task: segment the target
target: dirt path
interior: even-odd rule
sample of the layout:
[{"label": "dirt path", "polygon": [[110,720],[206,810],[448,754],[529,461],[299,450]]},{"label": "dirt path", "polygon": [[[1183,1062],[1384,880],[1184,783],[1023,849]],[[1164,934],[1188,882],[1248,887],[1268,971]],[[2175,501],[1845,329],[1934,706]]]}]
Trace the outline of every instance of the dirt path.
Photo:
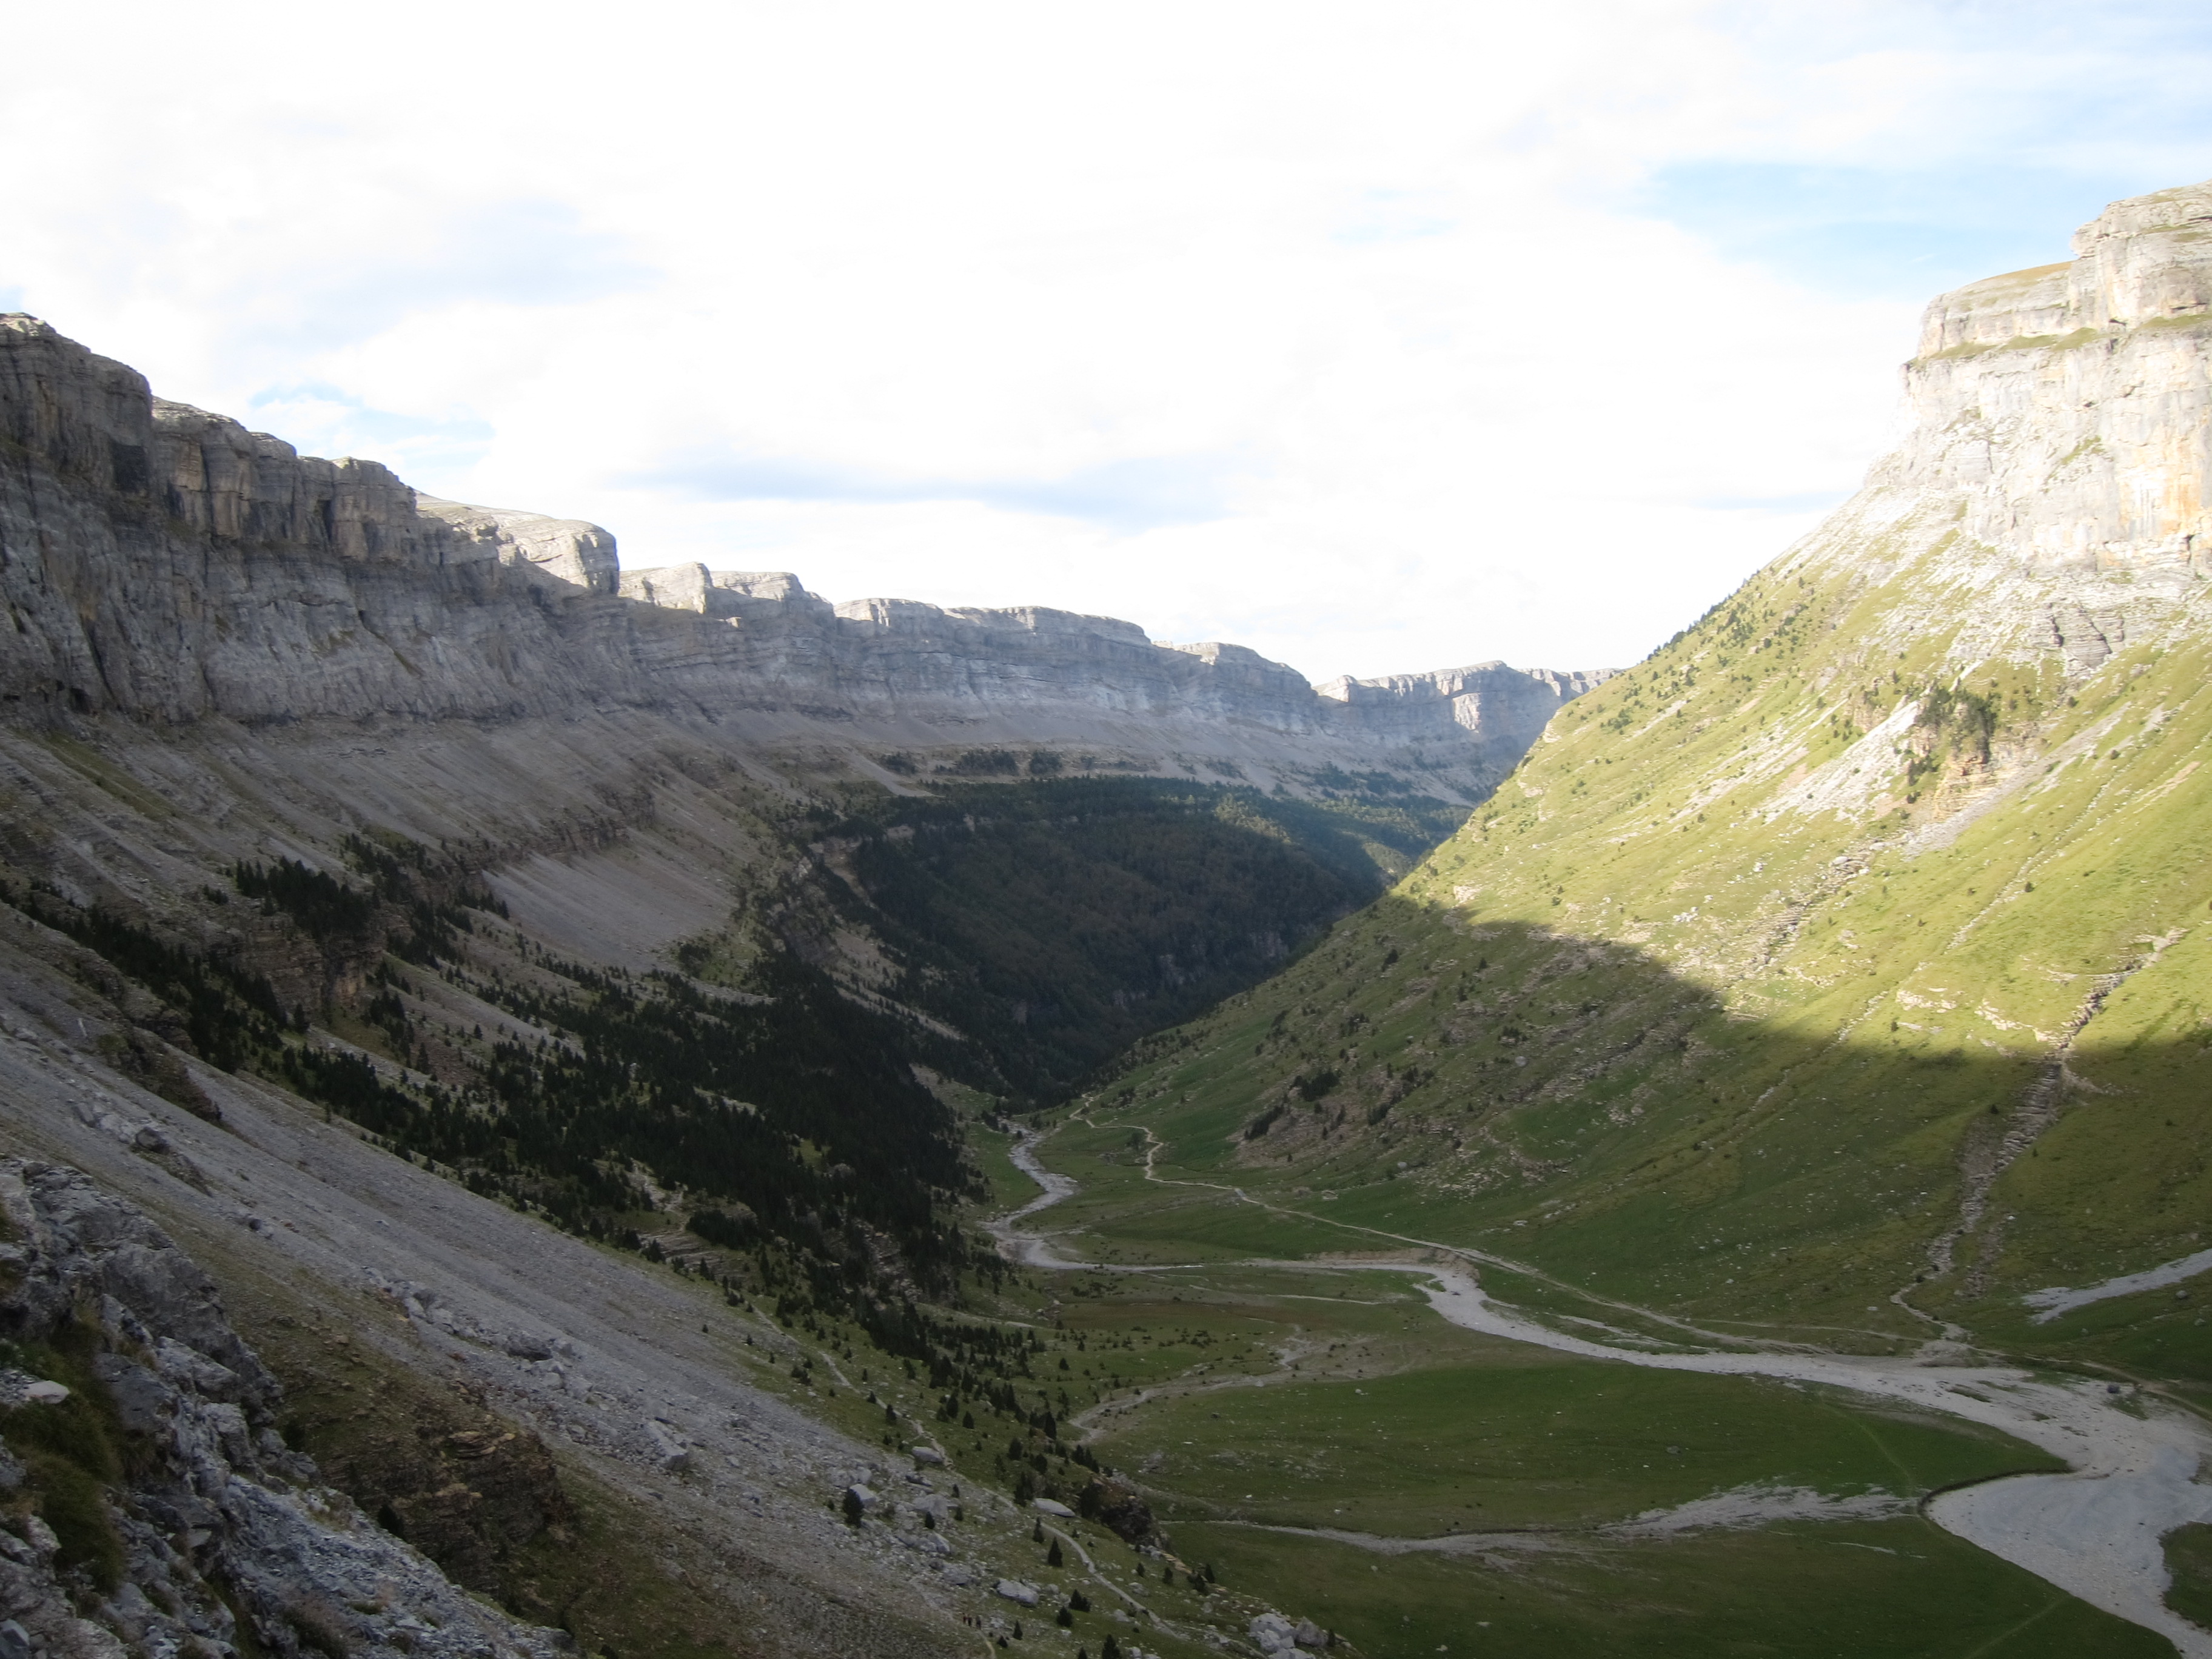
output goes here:
[{"label": "dirt path", "polygon": [[[2212,1489],[2193,1480],[2199,1462],[2212,1453],[2212,1434],[2199,1419],[2142,1395],[2116,1395],[2097,1383],[2040,1382],[2027,1370],[1806,1351],[1658,1352],[1620,1347],[1563,1333],[1486,1296],[1476,1271],[1485,1264],[1528,1273],[1529,1268],[1442,1243],[1358,1226],[1254,1199],[1240,1188],[1209,1182],[1167,1181],[1154,1168],[1161,1144],[1147,1131],[1146,1178],[1164,1184],[1207,1187],[1260,1207],[1425,1253],[1426,1260],[1361,1261],[1360,1269],[1392,1268],[1420,1275],[1422,1292],[1440,1317],[1468,1329],[1584,1357],[1658,1369],[1770,1376],[1850,1389],[1984,1423],[2047,1451],[2069,1465],[2069,1474],[2009,1477],[1937,1495],[1925,1507],[1937,1524],[2100,1608],[2166,1636],[2185,1659],[2212,1659],[2212,1637],[2163,1605],[2168,1579],[2160,1540],[2165,1533],[2191,1522],[2212,1521]],[[1040,1164],[1034,1151],[1045,1136],[1029,1133],[1012,1150],[1013,1161],[1046,1190],[992,1227],[1008,1256],[1039,1268],[1128,1273],[1263,1265],[1245,1261],[1134,1267],[1066,1259],[1044,1236],[1016,1225],[1074,1194],[1079,1183]],[[1621,1311],[1691,1334],[1744,1346],[1648,1310],[1613,1303]]]}]

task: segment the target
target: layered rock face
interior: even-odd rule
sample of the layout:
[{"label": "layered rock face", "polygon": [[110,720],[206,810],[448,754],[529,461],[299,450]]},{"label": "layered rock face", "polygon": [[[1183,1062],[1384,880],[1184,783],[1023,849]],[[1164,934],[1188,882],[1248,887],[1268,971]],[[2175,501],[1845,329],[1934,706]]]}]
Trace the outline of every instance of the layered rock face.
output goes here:
[{"label": "layered rock face", "polygon": [[792,572],[715,572],[691,564],[622,573],[620,591],[625,598],[740,623],[755,660],[781,684],[908,713],[954,712],[969,702],[1039,708],[1059,703],[1086,711],[1239,722],[1278,732],[1395,747],[1419,744],[1523,750],[1561,703],[1606,678],[1605,672],[1566,674],[1515,669],[1503,663],[1361,681],[1344,677],[1316,689],[1295,670],[1236,644],[1153,642],[1134,623],[1038,607],[947,609],[907,600],[869,599],[835,603],[811,593]]},{"label": "layered rock face", "polygon": [[1502,665],[1316,690],[1294,671],[1235,645],[1157,645],[1133,623],[1044,609],[955,610],[881,599],[831,605],[784,573],[713,573],[698,565],[622,572],[613,536],[591,524],[423,498],[374,462],[318,460],[221,416],[151,398],[143,378],[25,316],[0,319],[0,586],[15,627],[0,636],[0,698],[20,711],[112,712],[173,724],[217,715],[249,722],[389,714],[495,719],[611,707],[786,711],[817,722],[862,717],[945,724],[972,742],[977,720],[1002,720],[1021,741],[1127,744],[1148,730],[1178,751],[1296,757],[1316,742],[1316,765],[1419,761],[1492,774],[1515,759],[1551,711],[1594,677],[1522,673]]},{"label": "layered rock face", "polygon": [[1524,747],[1534,742],[1561,704],[1604,683],[1611,675],[1606,670],[1563,675],[1548,671],[1521,671],[1495,661],[1464,668],[1364,680],[1341,678],[1319,687],[1320,696],[1341,705],[1340,726],[1413,743],[1435,737],[1448,726],[1478,734],[1496,734]]},{"label": "layered rock face", "polygon": [[1924,606],[1899,609],[1900,630],[1933,619],[1963,591],[1974,595],[1975,622],[1962,638],[1962,658],[2060,650],[2072,672],[2087,672],[2146,629],[2160,629],[2212,572],[2207,485],[2212,485],[2212,182],[2118,203],[2075,234],[2074,260],[1980,281],[1937,298],[1927,310],[1918,354],[1904,372],[1917,426],[1911,440],[1873,471],[1867,489],[1818,540],[1876,570],[1918,553],[1934,560]]}]

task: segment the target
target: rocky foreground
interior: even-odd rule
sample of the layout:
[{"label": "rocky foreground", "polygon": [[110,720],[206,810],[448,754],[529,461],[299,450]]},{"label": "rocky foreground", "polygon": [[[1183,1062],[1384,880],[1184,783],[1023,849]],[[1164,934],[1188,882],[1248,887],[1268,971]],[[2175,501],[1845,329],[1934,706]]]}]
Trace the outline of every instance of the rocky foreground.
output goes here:
[{"label": "rocky foreground", "polygon": [[10,1362],[0,1373],[0,1603],[33,1652],[90,1659],[121,1655],[350,1654],[551,1659],[576,1647],[565,1633],[519,1623],[459,1589],[428,1560],[368,1519],[280,1437],[281,1389],[228,1321],[213,1283],[147,1216],[69,1167],[12,1158],[0,1161],[0,1203],[12,1242],[0,1247],[8,1282],[0,1301]]}]

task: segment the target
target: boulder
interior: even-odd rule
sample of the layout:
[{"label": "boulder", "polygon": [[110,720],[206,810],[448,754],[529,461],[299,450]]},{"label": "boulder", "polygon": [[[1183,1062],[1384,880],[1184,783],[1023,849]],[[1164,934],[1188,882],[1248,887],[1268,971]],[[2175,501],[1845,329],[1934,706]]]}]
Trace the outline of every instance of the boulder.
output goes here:
[{"label": "boulder", "polygon": [[1037,1589],[1024,1583],[1009,1579],[1000,1579],[994,1586],[995,1592],[999,1596],[1028,1608],[1034,1608],[1040,1601],[1041,1593]]},{"label": "boulder", "polygon": [[1083,1518],[1096,1521],[1133,1546],[1150,1540],[1156,1535],[1156,1523],[1148,1505],[1132,1486],[1117,1478],[1092,1480],[1078,1498],[1077,1511]]},{"label": "boulder", "polygon": [[693,1465],[692,1453],[670,1425],[659,1419],[647,1419],[644,1425],[646,1436],[652,1447],[655,1464],[665,1472],[674,1474],[688,1471]]},{"label": "boulder", "polygon": [[1254,1618],[1248,1630],[1252,1640],[1271,1659],[1311,1659],[1312,1655],[1333,1644],[1334,1638],[1310,1620],[1293,1621],[1279,1613],[1270,1611]]}]

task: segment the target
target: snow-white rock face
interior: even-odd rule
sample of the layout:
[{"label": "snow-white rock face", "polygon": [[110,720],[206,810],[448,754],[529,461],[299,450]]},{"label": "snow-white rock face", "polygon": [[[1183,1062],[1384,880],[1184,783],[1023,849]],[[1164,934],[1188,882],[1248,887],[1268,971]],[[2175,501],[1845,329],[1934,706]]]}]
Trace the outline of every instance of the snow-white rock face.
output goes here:
[{"label": "snow-white rock face", "polygon": [[21,712],[118,713],[173,725],[218,715],[250,723],[386,715],[496,720],[617,707],[791,712],[817,722],[889,717],[959,725],[1011,715],[1030,741],[1102,744],[1114,721],[1157,727],[1172,750],[1289,760],[1300,745],[1322,745],[1313,764],[1343,766],[1426,745],[1437,763],[1502,771],[1589,677],[1522,672],[1498,664],[1401,679],[1342,682],[1320,693],[1294,670],[1232,644],[1156,644],[1135,623],[1039,608],[951,609],[890,599],[830,605],[787,574],[710,572],[702,565],[621,570],[613,535],[592,524],[422,497],[375,462],[313,459],[222,416],[152,398],[143,378],[25,315],[0,316],[0,592],[16,626],[0,633],[0,696]]},{"label": "snow-white rock face", "polygon": [[[34,1653],[94,1659],[259,1651],[298,1659],[311,1650],[454,1659],[553,1659],[574,1649],[565,1633],[517,1624],[457,1589],[422,1557],[362,1516],[344,1496],[319,1487],[313,1462],[287,1449],[276,1431],[278,1385],[228,1323],[211,1281],[142,1212],[64,1165],[0,1159],[0,1202],[13,1242],[0,1245],[0,1328],[27,1354],[58,1341],[91,1347],[89,1368],[112,1406],[113,1425],[141,1445],[103,1504],[121,1561],[112,1583],[81,1561],[82,1543],[62,1539],[27,1505],[9,1504],[0,1515],[0,1613],[21,1625]],[[68,1409],[33,1388],[0,1417],[0,1436],[26,1451],[0,1450],[0,1486],[12,1498],[42,1480],[28,1448],[46,1442],[26,1415]]]},{"label": "snow-white rock face", "polygon": [[2075,235],[2073,260],[1986,279],[1938,297],[1926,311],[1918,354],[1903,371],[1915,426],[1906,442],[1872,469],[1866,489],[1800,547],[1809,563],[1844,562],[1874,581],[1899,583],[1879,628],[1892,643],[1933,627],[1954,635],[1957,666],[1994,656],[2024,660],[2057,651],[2071,673],[2087,673],[2130,641],[2193,623],[2212,566],[2212,181],[2117,203]]}]

